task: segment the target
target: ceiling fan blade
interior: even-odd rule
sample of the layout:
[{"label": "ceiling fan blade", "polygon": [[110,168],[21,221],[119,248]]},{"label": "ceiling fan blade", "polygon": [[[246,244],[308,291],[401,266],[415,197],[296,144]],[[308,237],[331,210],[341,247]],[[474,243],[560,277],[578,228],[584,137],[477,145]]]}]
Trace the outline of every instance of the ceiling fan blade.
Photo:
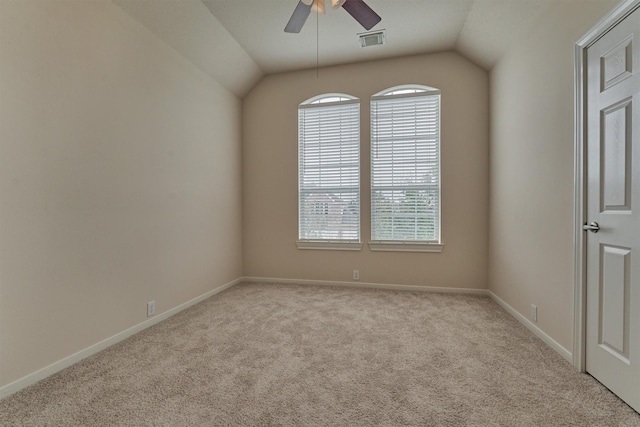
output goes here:
[{"label": "ceiling fan blade", "polygon": [[299,0],[299,1],[284,30],[285,32],[290,33],[299,33],[304,25],[311,11],[313,0]]},{"label": "ceiling fan blade", "polygon": [[362,0],[346,0],[341,6],[357,21],[368,31],[381,21],[381,17],[374,11]]}]

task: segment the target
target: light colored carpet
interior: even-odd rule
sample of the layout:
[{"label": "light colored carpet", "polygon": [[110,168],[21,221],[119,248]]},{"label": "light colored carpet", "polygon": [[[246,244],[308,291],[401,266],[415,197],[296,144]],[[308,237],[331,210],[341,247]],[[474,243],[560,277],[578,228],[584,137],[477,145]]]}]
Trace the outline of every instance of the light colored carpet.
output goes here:
[{"label": "light colored carpet", "polygon": [[580,374],[487,297],[337,288],[295,285],[243,284],[232,288],[0,402],[0,425],[23,426],[208,426],[213,425],[356,426],[640,426],[640,416],[587,375]]}]

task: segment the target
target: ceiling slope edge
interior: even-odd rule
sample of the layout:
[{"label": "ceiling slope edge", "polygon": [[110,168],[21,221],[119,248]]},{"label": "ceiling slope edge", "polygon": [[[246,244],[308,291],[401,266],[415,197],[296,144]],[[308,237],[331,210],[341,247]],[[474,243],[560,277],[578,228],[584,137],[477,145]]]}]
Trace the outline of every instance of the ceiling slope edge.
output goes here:
[{"label": "ceiling slope edge", "polygon": [[475,0],[459,35],[455,48],[462,55],[488,71],[523,38],[529,35],[540,18],[552,4],[554,0],[521,0],[517,1],[509,0]]},{"label": "ceiling slope edge", "polygon": [[250,91],[264,75],[263,71],[230,34],[222,24],[214,17],[200,0],[169,1],[165,2],[150,0],[111,0],[137,21],[232,93],[240,98]]}]

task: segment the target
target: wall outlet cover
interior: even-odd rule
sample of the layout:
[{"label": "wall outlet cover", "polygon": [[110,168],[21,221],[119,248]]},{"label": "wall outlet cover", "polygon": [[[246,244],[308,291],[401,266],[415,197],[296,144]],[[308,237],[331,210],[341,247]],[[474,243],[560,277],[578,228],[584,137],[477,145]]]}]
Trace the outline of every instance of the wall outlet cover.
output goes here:
[{"label": "wall outlet cover", "polygon": [[149,301],[147,304],[147,316],[149,317],[154,315],[155,313],[155,301]]}]

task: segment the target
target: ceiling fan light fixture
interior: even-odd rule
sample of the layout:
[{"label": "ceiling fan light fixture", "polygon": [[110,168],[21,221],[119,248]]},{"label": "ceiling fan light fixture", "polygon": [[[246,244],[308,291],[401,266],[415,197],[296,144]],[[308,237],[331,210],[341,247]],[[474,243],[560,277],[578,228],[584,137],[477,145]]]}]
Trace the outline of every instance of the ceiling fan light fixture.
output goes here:
[{"label": "ceiling fan light fixture", "polygon": [[340,7],[344,4],[346,0],[331,0],[332,7],[335,9],[339,8]]},{"label": "ceiling fan light fixture", "polygon": [[[341,7],[357,21],[361,25],[367,30],[370,30],[381,21],[382,18],[362,0],[331,0],[332,5],[335,9]],[[304,25],[312,10],[316,11],[319,13],[325,13],[325,0],[298,0],[298,3],[286,26],[284,31],[288,33],[299,33]]]},{"label": "ceiling fan light fixture", "polygon": [[316,0],[313,2],[312,11],[315,12],[325,14],[325,0]]}]

